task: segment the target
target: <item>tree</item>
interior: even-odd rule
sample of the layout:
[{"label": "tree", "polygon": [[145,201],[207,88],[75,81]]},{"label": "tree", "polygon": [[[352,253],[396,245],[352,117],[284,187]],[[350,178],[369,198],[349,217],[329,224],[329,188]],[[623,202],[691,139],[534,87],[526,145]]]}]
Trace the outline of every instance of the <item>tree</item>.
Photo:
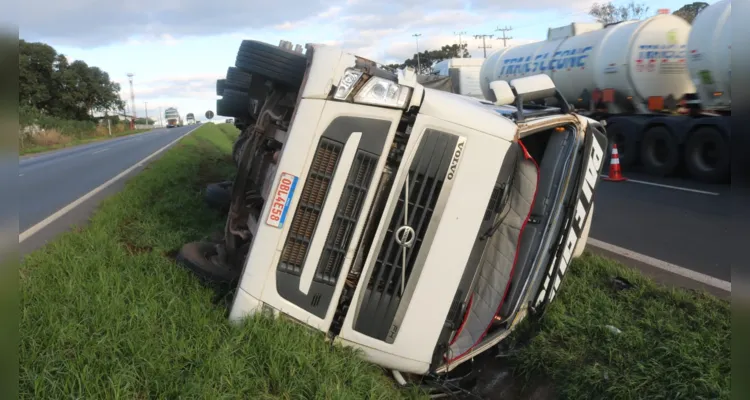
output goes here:
[{"label": "tree", "polygon": [[599,22],[605,24],[610,24],[635,19],[641,19],[648,15],[649,8],[646,4],[637,4],[631,1],[628,5],[615,6],[612,2],[604,3],[594,3],[589,10],[589,15],[593,17]]},{"label": "tree", "polygon": [[452,44],[443,46],[438,50],[427,50],[419,53],[419,61],[416,53],[410,58],[399,64],[391,64],[387,65],[388,68],[397,69],[402,69],[406,67],[412,67],[416,70],[419,68],[418,74],[429,74],[433,66],[437,63],[446,59],[462,57],[465,58],[469,58],[470,54],[467,49],[467,44]]},{"label": "tree", "polygon": [[685,5],[672,14],[680,17],[684,19],[691,24],[697,15],[704,9],[708,7],[708,3],[702,2],[693,2],[693,3]]},{"label": "tree", "polygon": [[119,95],[120,85],[111,81],[107,73],[96,67],[89,66],[83,61],[77,60],[70,63],[65,55],[57,53],[55,49],[45,43],[29,43],[19,39],[19,104],[23,107],[37,110],[45,114],[65,119],[90,120],[92,112],[122,108],[122,101]]}]

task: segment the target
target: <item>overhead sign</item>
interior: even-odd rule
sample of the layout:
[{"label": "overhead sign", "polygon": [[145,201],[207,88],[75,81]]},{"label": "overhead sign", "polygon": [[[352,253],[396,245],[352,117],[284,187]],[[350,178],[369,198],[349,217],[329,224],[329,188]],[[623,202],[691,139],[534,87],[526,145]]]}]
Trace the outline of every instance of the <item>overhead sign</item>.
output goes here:
[{"label": "overhead sign", "polygon": [[210,120],[215,116],[213,115],[215,115],[213,111],[209,110],[207,112],[206,110],[205,117]]}]

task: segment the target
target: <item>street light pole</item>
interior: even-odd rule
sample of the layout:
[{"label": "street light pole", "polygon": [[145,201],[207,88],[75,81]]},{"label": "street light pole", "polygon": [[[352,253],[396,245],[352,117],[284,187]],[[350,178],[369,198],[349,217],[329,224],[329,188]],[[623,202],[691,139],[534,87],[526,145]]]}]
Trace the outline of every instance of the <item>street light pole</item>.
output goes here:
[{"label": "street light pole", "polygon": [[421,71],[421,65],[419,53],[419,37],[422,35],[417,33],[412,35],[416,40],[417,60],[417,73],[418,75]]},{"label": "street light pole", "polygon": [[145,117],[147,128],[150,124],[149,125],[148,113],[148,107],[147,109],[148,102],[144,102],[145,104]]}]

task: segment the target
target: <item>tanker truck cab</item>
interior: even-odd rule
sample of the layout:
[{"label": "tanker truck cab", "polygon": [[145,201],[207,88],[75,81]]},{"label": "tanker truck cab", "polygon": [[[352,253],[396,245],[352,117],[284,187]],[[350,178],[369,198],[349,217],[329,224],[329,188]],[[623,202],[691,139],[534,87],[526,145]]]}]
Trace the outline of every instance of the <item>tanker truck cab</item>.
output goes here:
[{"label": "tanker truck cab", "polygon": [[[591,216],[594,193],[607,145],[603,126],[572,112],[547,76],[533,76],[506,82],[493,82],[494,102],[421,87],[412,69],[391,73],[369,61],[328,46],[309,46],[305,57],[261,42],[245,41],[242,48],[259,55],[245,67],[256,72],[252,77],[269,81],[268,91],[260,101],[262,106],[243,151],[234,185],[224,244],[228,260],[239,272],[228,318],[236,322],[259,312],[282,316],[322,333],[321,337],[362,351],[368,360],[390,370],[401,385],[452,379],[457,367],[472,368],[468,361],[495,348],[527,314],[538,314],[554,298]],[[560,108],[528,105],[548,97],[561,99]],[[282,75],[299,65],[299,76]],[[279,71],[266,77],[259,71]]]}]

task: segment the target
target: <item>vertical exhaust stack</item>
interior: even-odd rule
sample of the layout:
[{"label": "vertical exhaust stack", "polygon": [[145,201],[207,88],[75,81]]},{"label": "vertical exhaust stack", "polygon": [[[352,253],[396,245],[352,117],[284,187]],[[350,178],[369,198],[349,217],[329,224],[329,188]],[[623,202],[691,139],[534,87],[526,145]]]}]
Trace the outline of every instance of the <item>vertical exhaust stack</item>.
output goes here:
[{"label": "vertical exhaust stack", "polygon": [[296,44],[294,50],[297,53],[303,54],[303,49],[301,45],[300,44]]}]

